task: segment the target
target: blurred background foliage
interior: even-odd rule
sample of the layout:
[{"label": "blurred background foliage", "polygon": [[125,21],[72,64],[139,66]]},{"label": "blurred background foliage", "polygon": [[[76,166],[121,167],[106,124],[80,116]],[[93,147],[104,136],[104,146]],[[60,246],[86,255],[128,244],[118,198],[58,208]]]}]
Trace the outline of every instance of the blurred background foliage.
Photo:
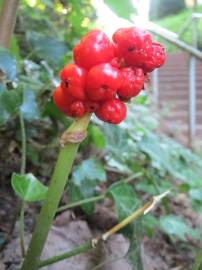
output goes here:
[{"label": "blurred background foliage", "polygon": [[[52,101],[51,95],[54,88],[59,84],[59,70],[68,62],[72,60],[72,48],[84,34],[96,26],[96,11],[89,0],[22,0],[19,8],[16,26],[9,50],[0,48],[0,130],[1,134],[0,151],[1,168],[7,168],[1,172],[0,187],[10,187],[10,174],[14,171],[18,172],[20,167],[21,144],[22,140],[19,117],[20,112],[23,116],[26,130],[27,150],[27,172],[33,172],[42,182],[47,183],[55,160],[58,147],[58,137],[71,121],[58,111]],[[179,192],[186,194],[195,211],[200,212],[202,203],[202,173],[201,169],[202,159],[198,156],[166,136],[159,133],[158,124],[158,117],[149,108],[150,101],[146,92],[129,105],[128,119],[120,126],[111,126],[94,119],[89,128],[89,134],[87,138],[82,144],[80,153],[73,171],[71,184],[68,192],[70,201],[85,199],[98,194],[97,187],[105,182],[106,189],[115,202],[117,213],[121,219],[134,210],[131,206],[131,199],[136,208],[138,207],[140,198],[146,198],[171,188],[173,189],[171,199],[165,199],[161,211],[161,217],[149,215],[143,219],[144,228],[150,237],[157,228],[168,234],[172,241],[177,237],[182,241],[187,242],[186,234],[189,234],[195,241],[201,232],[201,227],[194,230],[186,222],[183,216],[178,217],[176,213],[172,213],[172,200]],[[152,18],[157,19],[168,16],[156,22],[175,32],[191,11],[184,8],[184,1],[162,1],[152,0],[151,4],[152,8],[151,13]],[[131,1],[121,1],[105,0],[106,4],[119,16],[126,18],[133,12],[131,8]],[[94,203],[83,206],[83,210],[88,216],[93,212]],[[123,179],[134,174],[140,174],[130,183],[125,183],[123,188]],[[134,258],[136,267],[138,262],[137,254],[131,253],[130,259]],[[120,188],[112,184],[117,180]],[[134,223],[134,228],[140,225]]]},{"label": "blurred background foliage", "polygon": [[[154,21],[157,24],[173,32],[178,33],[182,27],[187,21],[191,16],[193,9],[189,6],[185,5],[185,0],[174,1],[176,0],[150,0],[150,20]],[[191,23],[187,30],[179,37],[188,44],[192,45],[192,28]],[[202,50],[202,21],[201,19],[197,21],[198,37],[198,48]],[[178,50],[178,48],[170,43],[166,43],[166,48],[167,52],[174,52]],[[195,13],[202,13],[202,5],[198,3]],[[158,40],[165,43],[164,39],[159,38]]]}]

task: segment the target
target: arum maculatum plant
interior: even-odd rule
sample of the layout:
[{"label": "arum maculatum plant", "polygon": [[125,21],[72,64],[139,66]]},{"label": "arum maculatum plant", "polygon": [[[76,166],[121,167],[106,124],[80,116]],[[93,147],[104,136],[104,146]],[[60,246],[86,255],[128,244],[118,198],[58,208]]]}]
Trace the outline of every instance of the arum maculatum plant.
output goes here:
[{"label": "arum maculatum plant", "polygon": [[[86,34],[82,39],[79,44],[74,47],[73,52],[74,63],[68,64],[63,68],[60,74],[61,80],[61,84],[53,91],[53,100],[59,110],[69,117],[75,117],[74,123],[62,134],[60,141],[61,148],[50,183],[49,188],[45,187],[36,179],[31,174],[22,176],[14,174],[12,178],[12,185],[19,196],[25,201],[34,201],[39,198],[44,201],[27,251],[26,251],[22,242],[23,252],[25,257],[20,270],[35,270],[39,268],[62,260],[94,248],[102,241],[106,241],[110,236],[138,217],[147,213],[152,209],[161,198],[165,196],[168,192],[155,197],[118,224],[102,235],[94,239],[89,239],[89,241],[69,252],[41,261],[40,259],[47,237],[49,231],[55,215],[58,211],[58,206],[80,144],[87,137],[87,130],[90,119],[93,113],[102,121],[112,124],[119,124],[126,118],[127,112],[126,103],[139,94],[144,88],[144,83],[148,76],[154,69],[162,66],[165,60],[165,53],[164,48],[161,44],[152,41],[152,37],[147,31],[134,27],[119,29],[113,34],[112,41],[101,31],[96,29]],[[91,201],[102,200],[106,194],[91,199]],[[21,218],[21,224],[23,224],[23,212]],[[30,180],[28,185],[26,178]],[[23,237],[23,225],[21,232]]]}]

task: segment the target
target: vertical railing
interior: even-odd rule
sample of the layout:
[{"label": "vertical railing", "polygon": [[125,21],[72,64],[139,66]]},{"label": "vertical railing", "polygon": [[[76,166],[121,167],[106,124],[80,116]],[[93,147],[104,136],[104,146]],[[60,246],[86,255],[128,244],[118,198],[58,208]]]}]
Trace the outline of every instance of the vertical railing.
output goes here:
[{"label": "vertical railing", "polygon": [[[193,148],[196,135],[196,59],[192,54],[189,59],[189,144],[191,148],[192,146]],[[192,22],[192,43],[193,47],[197,48],[198,39],[197,30],[197,20],[193,13],[191,24]]]},{"label": "vertical railing", "polygon": [[[196,65],[197,59],[202,61],[202,52],[197,49],[198,45],[198,38],[197,23],[199,19],[202,19],[202,14],[198,13],[193,13],[191,17],[186,21],[180,30],[178,34],[171,32],[164,28],[158,26],[150,22],[148,25],[148,29],[154,33],[154,34],[163,38],[169,42],[173,44],[189,53],[190,57],[189,58],[189,104],[188,102],[189,108],[189,119],[188,123],[189,133],[189,143],[190,147],[193,147],[196,136],[196,107]],[[158,71],[153,72],[153,97],[156,105],[159,106],[159,80]],[[190,23],[192,28],[192,46],[191,46],[180,40],[180,36],[190,27]]]}]

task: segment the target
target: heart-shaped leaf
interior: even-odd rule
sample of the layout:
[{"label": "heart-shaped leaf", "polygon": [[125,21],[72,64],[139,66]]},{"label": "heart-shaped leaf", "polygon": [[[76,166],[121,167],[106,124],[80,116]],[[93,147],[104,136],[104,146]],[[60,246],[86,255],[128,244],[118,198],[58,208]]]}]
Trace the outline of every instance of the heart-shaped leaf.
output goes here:
[{"label": "heart-shaped leaf", "polygon": [[12,187],[18,196],[23,200],[28,202],[32,202],[39,201],[45,199],[45,198],[47,194],[48,188],[39,181],[34,175],[30,173],[22,175],[14,173],[12,175],[11,184],[12,182]]},{"label": "heart-shaped leaf", "polygon": [[[115,203],[115,206],[119,221],[121,221],[128,216],[139,207],[139,201],[136,194],[135,193],[133,188],[128,184],[122,181],[115,183],[111,185],[107,193],[108,196],[112,197]],[[124,228],[123,232],[128,236],[129,236],[131,231],[133,231],[133,225],[131,224],[127,226],[126,231]]]},{"label": "heart-shaped leaf", "polygon": [[[128,216],[133,213],[136,209],[140,207],[140,203],[138,198],[133,188],[128,184],[122,181],[121,181],[111,185],[108,191],[107,195],[113,198],[114,202],[115,202],[115,206],[119,221],[121,221]],[[141,259],[140,244],[142,236],[142,227],[141,220],[139,219],[130,224],[125,228],[121,231],[129,238],[130,244],[130,246],[126,257],[128,261],[132,268],[133,269],[143,270]]]},{"label": "heart-shaped leaf", "polygon": [[[106,181],[106,173],[103,164],[98,161],[94,158],[89,159],[85,160],[80,164],[82,165],[77,166],[73,172],[73,174],[70,185],[69,192],[70,201],[75,202],[95,195],[95,188],[98,182],[102,182]],[[94,208],[94,204],[93,203],[89,203],[82,206],[82,209],[89,215],[91,214]]]},{"label": "heart-shaped leaf", "polygon": [[0,93],[0,125],[1,125],[5,124],[8,119],[15,113],[17,112],[20,106],[22,101],[20,92],[16,90],[6,91],[8,90],[2,90]]},{"label": "heart-shaped leaf", "polygon": [[4,74],[5,78],[11,81],[15,79],[16,75],[16,60],[10,52],[10,51],[4,48],[0,48],[0,69]]},{"label": "heart-shaped leaf", "polygon": [[98,126],[94,125],[90,126],[90,127],[89,131],[93,142],[97,148],[102,149],[105,147],[105,137],[103,133]]},{"label": "heart-shaped leaf", "polygon": [[38,106],[36,102],[35,92],[29,89],[24,89],[23,92],[23,102],[20,109],[22,113],[24,118],[27,120],[32,121],[30,120],[35,120],[39,119],[39,111]]},{"label": "heart-shaped leaf", "polygon": [[160,221],[160,226],[162,230],[166,233],[171,236],[175,236],[179,237],[180,240],[186,241],[186,235],[196,238],[198,234],[197,235],[197,231],[188,226],[184,220],[181,217],[173,215],[169,215],[165,216],[161,216]]}]

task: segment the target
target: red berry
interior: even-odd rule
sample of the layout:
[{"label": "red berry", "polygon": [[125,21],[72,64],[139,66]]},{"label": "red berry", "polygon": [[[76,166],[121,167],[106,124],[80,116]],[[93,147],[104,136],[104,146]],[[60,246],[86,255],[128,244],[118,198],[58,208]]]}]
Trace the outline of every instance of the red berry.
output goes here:
[{"label": "red berry", "polygon": [[129,68],[125,68],[121,69],[121,71],[123,79],[121,87],[118,89],[117,93],[121,99],[128,100],[133,97],[138,95],[142,89],[144,85],[144,74],[142,69],[140,68],[133,68],[127,67]]},{"label": "red berry", "polygon": [[105,33],[99,30],[94,30],[90,32],[89,32],[74,49],[73,51],[74,59],[75,63],[87,69],[89,69],[96,65],[107,62],[109,62],[113,59],[114,55],[114,49],[112,44],[109,39]]},{"label": "red berry", "polygon": [[151,51],[146,60],[144,63],[143,68],[145,73],[150,72],[152,72],[155,68],[159,68],[160,67],[164,64],[165,60],[165,49],[160,43],[156,42],[155,41],[152,45],[152,47]]},{"label": "red berry", "polygon": [[116,45],[115,49],[116,55],[120,58],[124,58],[125,63],[126,65],[130,65],[138,67],[142,66],[145,60],[152,45],[152,40],[151,36],[147,31],[140,29],[136,27],[131,27],[129,28],[122,28],[117,30],[113,35],[113,41],[114,41]]},{"label": "red berry", "polygon": [[69,94],[75,98],[80,100],[84,100],[85,98],[85,91],[84,93],[86,78],[86,70],[74,64],[69,64],[65,66],[61,72],[60,76],[62,81],[61,84],[65,94],[66,92],[69,96]]},{"label": "red berry", "polygon": [[108,100],[102,103],[100,107],[96,112],[96,116],[101,120],[112,124],[118,124],[122,122],[125,119],[126,115],[126,110],[127,112],[126,106],[123,102],[116,98],[113,99],[109,100]]},{"label": "red berry", "polygon": [[71,104],[70,109],[72,116],[77,117],[82,117],[85,113],[85,107],[83,102],[81,101],[75,101]]},{"label": "red berry", "polygon": [[117,89],[119,88],[122,82],[122,78],[119,70],[108,63],[106,64],[101,64],[94,67],[90,70],[87,76],[87,79],[86,92],[89,98],[90,99],[96,101],[101,101],[113,98],[116,94]]},{"label": "red berry", "polygon": [[100,104],[98,102],[94,101],[91,101],[89,100],[85,102],[85,107],[87,112],[94,112],[99,108]]},{"label": "red berry", "polygon": [[59,86],[54,90],[53,95],[53,100],[56,105],[60,111],[64,113],[69,116],[71,116],[71,112],[70,107],[73,101],[73,98],[69,95],[70,96],[65,95],[62,88],[60,87],[62,86]]}]

